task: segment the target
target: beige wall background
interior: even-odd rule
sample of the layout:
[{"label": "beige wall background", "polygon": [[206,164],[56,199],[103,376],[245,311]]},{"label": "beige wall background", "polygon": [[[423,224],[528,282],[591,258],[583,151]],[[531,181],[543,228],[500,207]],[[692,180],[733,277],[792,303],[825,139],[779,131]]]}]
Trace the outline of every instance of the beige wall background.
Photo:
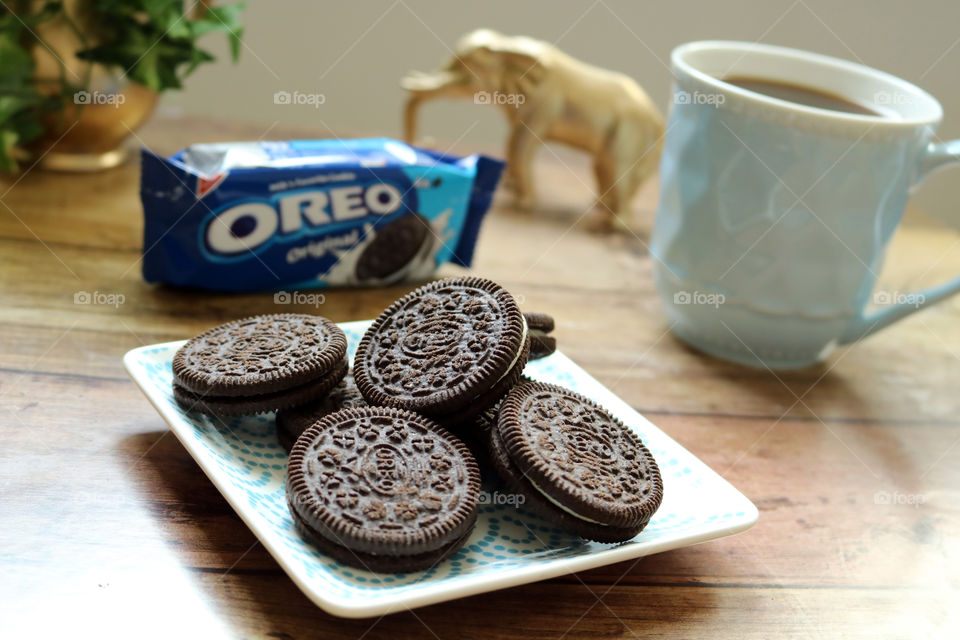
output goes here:
[{"label": "beige wall background", "polygon": [[[404,95],[397,80],[411,69],[430,70],[447,59],[459,36],[481,25],[512,34],[524,34],[550,41],[583,60],[627,73],[641,83],[665,112],[670,94],[669,52],[681,42],[703,39],[734,39],[792,46],[860,62],[903,77],[939,97],[947,114],[939,134],[944,138],[960,137],[960,3],[953,0],[748,0],[733,2],[678,0],[654,3],[605,0],[583,2],[513,1],[365,0],[326,2],[250,0],[245,16],[245,43],[239,64],[229,65],[225,42],[210,36],[205,43],[221,62],[199,69],[187,82],[184,91],[164,97],[164,109],[264,123],[266,138],[273,123],[315,126],[319,137],[328,129],[346,134],[400,135],[400,116]],[[497,110],[467,102],[435,103],[423,108],[420,133],[469,148],[499,149],[507,130]],[[933,176],[917,194],[917,204],[960,227],[959,195],[953,185],[960,177],[960,168]],[[280,91],[322,94],[325,100],[320,106],[274,104],[274,93]]]}]

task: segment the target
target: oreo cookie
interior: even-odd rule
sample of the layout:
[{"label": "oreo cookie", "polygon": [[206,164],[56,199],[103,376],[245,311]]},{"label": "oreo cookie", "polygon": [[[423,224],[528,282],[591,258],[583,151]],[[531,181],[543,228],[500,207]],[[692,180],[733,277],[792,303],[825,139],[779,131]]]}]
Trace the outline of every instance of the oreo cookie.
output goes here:
[{"label": "oreo cookie", "polygon": [[490,453],[493,465],[510,488],[526,497],[525,505],[560,527],[585,538],[601,542],[621,542],[633,538],[646,526],[662,501],[663,491],[662,478],[654,458],[636,435],[621,422],[593,401],[563,387],[536,382],[524,382],[513,388],[501,404],[497,424],[490,430]]},{"label": "oreo cookie", "polygon": [[326,318],[304,314],[274,314],[246,318],[214,327],[190,340],[176,352],[172,362],[175,399],[183,408],[217,416],[247,415],[298,406],[322,397],[338,384],[347,372],[346,338],[342,330]]},{"label": "oreo cookie", "polygon": [[548,335],[555,329],[555,322],[552,316],[541,312],[524,312],[524,317],[527,323],[531,343],[529,361],[543,358],[553,354],[557,348],[557,342],[555,337]]},{"label": "oreo cookie", "polygon": [[361,283],[373,281],[379,284],[386,284],[403,279],[409,267],[421,261],[432,253],[432,242],[430,242],[430,224],[422,215],[411,213],[398,218],[377,230],[375,238],[364,248],[357,261],[356,268],[356,278]]},{"label": "oreo cookie", "polygon": [[308,540],[339,561],[371,571],[406,572],[427,569],[457,551],[470,534],[477,518],[480,478],[477,466],[466,446],[435,422],[411,412],[381,407],[346,409],[329,415],[310,427],[297,441],[290,455],[285,495],[296,527]]},{"label": "oreo cookie", "polygon": [[421,287],[393,303],[375,320],[360,342],[354,364],[357,387],[369,404],[416,411],[447,425],[463,425],[498,401],[520,378],[529,353],[529,339],[524,318],[512,296],[496,283],[476,277],[463,277],[437,281]]},{"label": "oreo cookie", "polygon": [[316,422],[326,416],[339,410],[367,406],[366,402],[358,391],[352,374],[348,373],[337,386],[319,400],[297,407],[282,410],[277,413],[275,421],[278,439],[281,445],[289,452],[300,435]]}]

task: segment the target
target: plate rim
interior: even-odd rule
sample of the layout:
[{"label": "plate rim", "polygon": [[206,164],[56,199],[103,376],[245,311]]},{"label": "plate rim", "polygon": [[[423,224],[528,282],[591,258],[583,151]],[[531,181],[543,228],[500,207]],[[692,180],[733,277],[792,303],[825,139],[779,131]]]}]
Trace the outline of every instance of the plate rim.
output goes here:
[{"label": "plate rim", "polygon": [[[243,503],[233,486],[223,481],[220,473],[208,456],[183,428],[180,417],[174,414],[156,389],[140,378],[146,373],[141,365],[141,352],[163,348],[172,349],[184,344],[186,339],[141,346],[127,351],[123,357],[123,365],[134,382],[204,473],[262,545],[303,593],[315,604],[328,613],[343,618],[365,618],[393,613],[535,582],[689,546],[740,533],[751,528],[759,520],[759,510],[751,500],[712,468],[622,400],[623,404],[650,425],[657,429],[677,448],[699,463],[704,471],[712,475],[743,501],[740,510],[745,513],[728,524],[684,539],[670,539],[644,546],[624,544],[573,557],[544,560],[542,564],[532,564],[515,568],[505,575],[488,575],[462,579],[456,584],[444,590],[393,594],[386,592],[374,599],[361,600],[321,593],[307,584],[298,567],[289,562],[284,552],[274,544],[274,534],[252,518],[256,512]],[[560,356],[575,366],[594,383],[606,389],[615,397],[620,398],[571,360],[558,351]],[[369,321],[353,321],[338,325],[362,325]]]}]

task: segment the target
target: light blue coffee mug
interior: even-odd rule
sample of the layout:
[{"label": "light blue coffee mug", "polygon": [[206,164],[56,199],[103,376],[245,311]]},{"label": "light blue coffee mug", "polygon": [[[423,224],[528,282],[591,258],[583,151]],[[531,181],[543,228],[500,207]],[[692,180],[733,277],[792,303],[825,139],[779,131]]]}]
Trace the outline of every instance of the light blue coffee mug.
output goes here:
[{"label": "light blue coffee mug", "polygon": [[[685,44],[671,53],[675,85],[661,164],[660,200],[651,245],[658,288],[674,334],[704,352],[745,364],[780,369],[805,367],[819,362],[837,345],[854,342],[960,290],[960,279],[915,293],[878,292],[874,299],[896,303],[877,312],[866,312],[888,243],[901,218],[911,187],[937,167],[960,160],[960,142],[935,142],[935,132],[943,113],[938,101],[910,83],[868,67],[799,50],[758,44],[714,41]],[[870,106],[879,116],[858,115],[803,106],[736,87],[719,79],[732,76],[770,79],[815,88]]]}]

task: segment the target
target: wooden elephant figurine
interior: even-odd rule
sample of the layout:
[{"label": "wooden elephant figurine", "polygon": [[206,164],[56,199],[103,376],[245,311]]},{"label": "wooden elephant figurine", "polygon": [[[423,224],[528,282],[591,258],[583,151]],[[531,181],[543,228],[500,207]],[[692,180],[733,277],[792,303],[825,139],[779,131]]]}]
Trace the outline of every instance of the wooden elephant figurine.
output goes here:
[{"label": "wooden elephant figurine", "polygon": [[539,145],[549,141],[564,143],[592,154],[598,193],[598,206],[604,213],[602,221],[609,225],[615,216],[624,223],[628,221],[632,196],[658,166],[664,128],[663,117],[642,88],[626,75],[587,64],[565,54],[549,43],[522,36],[510,37],[484,28],[465,35],[458,43],[454,57],[441,69],[430,73],[414,72],[402,79],[401,85],[409,94],[404,117],[404,134],[408,142],[415,142],[418,110],[424,102],[436,98],[471,98],[477,103],[500,106],[512,125],[507,152],[507,185],[514,191],[518,207],[529,208],[533,206],[532,160]]}]

